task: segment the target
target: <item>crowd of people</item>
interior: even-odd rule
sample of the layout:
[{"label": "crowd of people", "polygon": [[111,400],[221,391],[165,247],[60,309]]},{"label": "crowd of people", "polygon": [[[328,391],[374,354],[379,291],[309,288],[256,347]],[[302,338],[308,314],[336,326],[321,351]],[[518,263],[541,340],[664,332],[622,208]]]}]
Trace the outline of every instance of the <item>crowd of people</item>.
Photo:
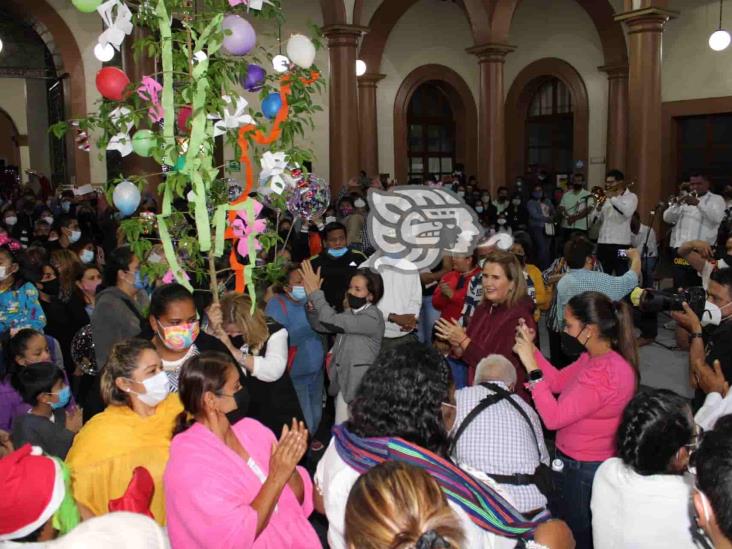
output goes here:
[{"label": "crowd of people", "polygon": [[[27,187],[4,192],[0,214],[0,545],[46,544],[50,547],[114,546],[116,537],[135,541],[135,547],[388,548],[572,548],[732,546],[732,396],[732,231],[732,184],[716,195],[704,175],[693,175],[666,206],[662,217],[670,229],[668,247],[653,226],[642,224],[636,195],[619,170],[610,170],[604,184],[588,191],[583,174],[575,174],[564,189],[544,171],[497,189],[495,196],[461,173],[427,182],[454,191],[475,213],[486,231],[470,254],[445,253],[430,270],[403,270],[403,258],[376,255],[367,228],[370,188],[390,190],[394,182],[362,176],[348,181],[321,218],[291,219],[265,211],[277,228],[282,245],[260,259],[285,263],[280,279],[259,285],[255,296],[234,291],[222,277],[222,295],[211,295],[208,281],[193,277],[195,292],[167,278],[153,279],[147,266],[166,262],[159,245],[140,257],[124,241],[117,214],[95,194],[37,194]],[[643,385],[642,366],[638,345],[652,345],[662,322],[676,330],[677,347],[688,352],[691,398]],[[662,254],[673,255],[672,291],[660,291]],[[155,199],[147,196],[138,211],[156,213]]]}]

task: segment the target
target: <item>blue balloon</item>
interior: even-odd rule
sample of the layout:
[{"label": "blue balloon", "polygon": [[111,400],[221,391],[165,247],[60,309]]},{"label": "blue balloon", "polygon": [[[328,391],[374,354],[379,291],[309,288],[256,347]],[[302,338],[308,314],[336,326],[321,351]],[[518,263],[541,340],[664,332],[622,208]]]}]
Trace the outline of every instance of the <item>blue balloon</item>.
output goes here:
[{"label": "blue balloon", "polygon": [[117,185],[113,193],[113,203],[123,216],[127,217],[136,211],[140,203],[141,197],[140,192],[136,185],[126,180]]},{"label": "blue balloon", "polygon": [[262,111],[265,117],[269,119],[274,119],[282,106],[282,102],[279,93],[272,93],[263,100],[261,105]]}]

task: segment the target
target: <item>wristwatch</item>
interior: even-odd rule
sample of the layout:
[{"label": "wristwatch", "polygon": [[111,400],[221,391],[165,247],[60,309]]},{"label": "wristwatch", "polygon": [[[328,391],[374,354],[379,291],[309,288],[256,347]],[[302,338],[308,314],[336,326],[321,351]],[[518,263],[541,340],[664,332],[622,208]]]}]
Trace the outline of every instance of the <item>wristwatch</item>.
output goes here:
[{"label": "wristwatch", "polygon": [[529,382],[532,384],[539,382],[543,380],[543,374],[542,370],[537,368],[528,373]]}]

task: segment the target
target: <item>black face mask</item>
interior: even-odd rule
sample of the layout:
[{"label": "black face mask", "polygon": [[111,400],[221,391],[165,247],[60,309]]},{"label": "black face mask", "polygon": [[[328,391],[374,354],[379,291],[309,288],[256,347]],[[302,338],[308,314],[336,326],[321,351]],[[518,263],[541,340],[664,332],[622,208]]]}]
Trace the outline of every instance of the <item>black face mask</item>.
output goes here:
[{"label": "black face mask", "polygon": [[721,259],[726,263],[727,267],[732,267],[732,255],[728,254],[725,254]]},{"label": "black face mask", "polygon": [[42,284],[42,292],[52,297],[58,297],[60,290],[60,283],[58,278],[40,283]]},{"label": "black face mask", "polygon": [[246,389],[242,388],[237,392],[233,395],[237,406],[237,414],[239,417],[243,417],[247,415],[250,403],[250,397],[249,393]]},{"label": "black face mask", "polygon": [[348,303],[350,308],[356,310],[354,309],[359,309],[364,306],[367,302],[367,297],[356,297],[349,293],[347,296]]},{"label": "black face mask", "polygon": [[577,359],[586,349],[584,345],[579,340],[577,337],[572,336],[564,331],[562,331],[560,335],[562,352],[569,358],[573,360]]},{"label": "black face mask", "polygon": [[238,349],[241,349],[246,343],[243,337],[244,336],[238,335],[240,336],[230,336],[230,340],[233,346]]},{"label": "black face mask", "polygon": [[578,191],[583,189],[584,187],[584,185],[582,184],[573,184],[573,186],[574,190]]}]

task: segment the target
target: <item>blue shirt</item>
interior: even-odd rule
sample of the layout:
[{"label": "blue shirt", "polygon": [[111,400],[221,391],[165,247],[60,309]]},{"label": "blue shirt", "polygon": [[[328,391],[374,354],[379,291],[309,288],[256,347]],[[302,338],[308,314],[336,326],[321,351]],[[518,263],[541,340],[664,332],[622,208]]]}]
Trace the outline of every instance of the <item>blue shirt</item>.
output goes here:
[{"label": "blue shirt", "polygon": [[614,301],[619,301],[631,292],[639,283],[637,274],[633,271],[629,271],[621,276],[614,276],[585,269],[572,269],[559,280],[556,287],[557,299],[556,317],[554,324],[558,332],[564,325],[564,309],[572,297],[588,291],[595,291],[604,294]]},{"label": "blue shirt", "polygon": [[265,314],[287,329],[290,347],[298,347],[295,356],[290,376],[294,379],[311,376],[319,372],[324,363],[325,351],[322,340],[320,335],[312,329],[306,315],[305,306],[307,302],[298,303],[282,294],[272,296],[265,309]]},{"label": "blue shirt", "polygon": [[46,319],[42,308],[39,302],[39,295],[38,291],[34,285],[30,283],[27,283],[15,289],[12,288],[0,293],[0,333],[4,332],[13,328],[32,328],[42,332],[46,324]]}]

